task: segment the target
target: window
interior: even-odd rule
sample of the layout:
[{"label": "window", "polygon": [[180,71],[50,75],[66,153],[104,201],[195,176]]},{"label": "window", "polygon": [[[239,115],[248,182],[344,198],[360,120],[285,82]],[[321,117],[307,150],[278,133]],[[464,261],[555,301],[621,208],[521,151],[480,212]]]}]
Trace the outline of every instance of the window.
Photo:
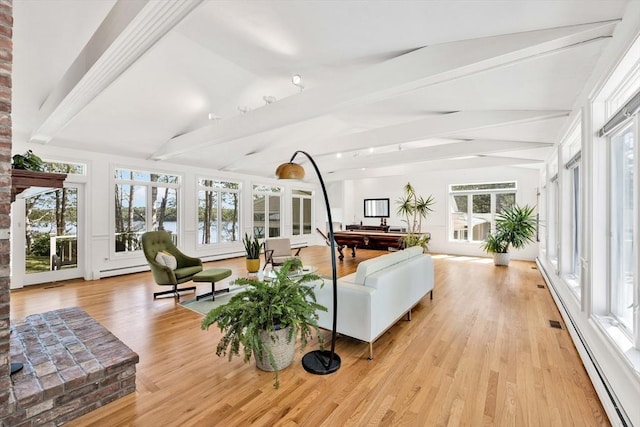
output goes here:
[{"label": "window", "polygon": [[253,230],[254,236],[260,238],[279,237],[281,233],[281,188],[261,185],[253,185]]},{"label": "window", "polygon": [[313,195],[312,191],[304,190],[293,190],[292,195],[292,235],[296,236],[297,235],[311,234],[312,222],[312,200]]},{"label": "window", "polygon": [[198,179],[198,243],[203,245],[226,242],[234,242],[240,240],[239,222],[240,214],[239,210],[240,190],[240,186],[238,183],[205,179]]},{"label": "window", "polygon": [[43,165],[43,171],[54,173],[64,173],[78,175],[86,175],[86,165],[78,163],[66,162],[45,161]]},{"label": "window", "polygon": [[577,297],[581,299],[581,284],[580,280],[581,272],[581,228],[583,211],[582,210],[581,155],[582,140],[581,127],[581,120],[577,120],[568,136],[561,146],[561,153],[564,166],[562,173],[562,195],[560,199],[563,204],[561,208],[562,218],[562,234],[561,243],[562,247],[561,260],[562,277],[565,283]]},{"label": "window", "polygon": [[559,236],[559,195],[558,168],[558,153],[554,152],[552,159],[549,165],[548,172],[549,180],[546,186],[547,190],[547,212],[546,216],[547,220],[546,224],[547,228],[547,254],[552,263],[557,267]]},{"label": "window", "polygon": [[179,177],[175,175],[162,174],[124,169],[115,169],[115,252],[122,252],[141,250],[141,237],[144,232],[155,230],[164,230],[172,234],[175,243],[177,242],[178,222],[178,199]]},{"label": "window", "polygon": [[483,241],[491,231],[495,229],[495,215],[501,212],[504,208],[515,204],[516,198],[516,182],[505,182],[501,183],[450,185],[450,202],[451,210],[450,227],[450,239],[457,241]]},{"label": "window", "polygon": [[635,129],[635,124],[633,120],[623,128],[613,134],[610,139],[611,184],[610,189],[610,214],[612,230],[610,248],[610,302],[611,315],[616,318],[627,332],[631,335],[634,329],[633,311],[634,299],[634,290],[638,285],[638,279],[634,265],[638,255],[635,241],[638,231],[637,227],[638,209],[636,171],[638,167]]}]

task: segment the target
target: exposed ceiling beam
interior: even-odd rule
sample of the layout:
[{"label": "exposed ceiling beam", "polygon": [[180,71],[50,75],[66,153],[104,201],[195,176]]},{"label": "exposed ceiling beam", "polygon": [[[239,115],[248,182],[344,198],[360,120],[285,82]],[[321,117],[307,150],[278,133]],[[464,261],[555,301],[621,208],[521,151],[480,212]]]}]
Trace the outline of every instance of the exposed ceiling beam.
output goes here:
[{"label": "exposed ceiling beam", "polygon": [[[437,137],[441,137],[481,129],[501,126],[514,125],[568,116],[569,111],[507,111],[494,110],[490,111],[464,111],[429,117],[413,121],[341,136],[324,140],[317,140],[308,142],[314,147],[304,147],[315,156],[331,155],[337,152],[365,149],[391,145]],[[239,166],[256,165],[271,160],[275,161],[281,158],[281,154],[276,150],[270,150],[248,155],[240,153],[233,160],[221,168],[232,170]]]},{"label": "exposed ceiling beam", "polygon": [[94,34],[40,108],[34,130],[31,136],[31,142],[48,143],[61,130],[89,103],[113,82],[198,5],[204,0],[163,1],[145,0],[118,0]]},{"label": "exposed ceiling beam", "polygon": [[470,158],[430,161],[386,167],[378,168],[372,168],[364,170],[360,168],[330,172],[322,175],[327,182],[339,181],[349,179],[355,179],[376,178],[388,176],[404,176],[423,173],[449,170],[479,168],[501,167],[525,165],[529,164],[544,163],[539,160],[516,158],[484,156]]},{"label": "exposed ceiling beam", "polygon": [[[342,156],[353,167],[367,168],[385,166],[391,164],[404,164],[440,160],[452,159],[469,156],[533,149],[552,146],[551,143],[495,140],[473,140],[458,142],[446,143],[428,147],[402,150],[377,154],[364,154],[355,156]],[[340,167],[341,159],[337,159],[333,156],[321,158],[315,157],[316,161],[319,165],[324,164],[323,170],[330,170]]]},{"label": "exposed ceiling beam", "polygon": [[173,138],[167,142],[152,155],[151,159],[164,160],[176,155],[273,129],[334,112],[374,102],[422,87],[440,83],[519,61],[549,52],[578,45],[583,42],[611,35],[617,21],[602,22],[461,41],[425,47],[373,66],[320,87],[310,88],[298,94],[244,114],[221,121]]}]

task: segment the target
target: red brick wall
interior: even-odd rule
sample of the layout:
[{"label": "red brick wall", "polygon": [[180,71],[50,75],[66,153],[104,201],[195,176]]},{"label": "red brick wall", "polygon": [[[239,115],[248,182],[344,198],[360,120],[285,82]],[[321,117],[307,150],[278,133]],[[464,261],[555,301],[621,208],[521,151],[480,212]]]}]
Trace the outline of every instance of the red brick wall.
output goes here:
[{"label": "red brick wall", "polygon": [[[9,266],[10,246],[8,238],[8,231],[10,227],[11,185],[11,149],[12,143],[11,120],[11,78],[13,45],[12,40],[13,19],[12,14],[12,0],[0,0],[0,401],[4,407],[8,401],[10,384],[9,336],[10,328],[9,321],[10,277]],[[0,405],[0,414],[4,408]]]}]

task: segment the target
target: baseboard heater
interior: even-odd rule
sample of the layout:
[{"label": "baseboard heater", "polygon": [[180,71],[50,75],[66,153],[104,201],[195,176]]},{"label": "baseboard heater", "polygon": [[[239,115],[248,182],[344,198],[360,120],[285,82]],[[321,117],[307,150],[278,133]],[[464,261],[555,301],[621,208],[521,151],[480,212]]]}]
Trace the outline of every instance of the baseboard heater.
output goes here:
[{"label": "baseboard heater", "polygon": [[[599,379],[621,423],[624,427],[632,426],[631,422],[620,404],[596,359],[594,357],[590,348],[579,329],[576,326],[570,313],[566,307],[564,302],[556,290],[554,282],[550,278],[542,262],[537,257],[536,262],[541,273],[556,303],[561,314],[565,321],[565,324],[570,325],[569,334],[578,338],[578,342],[574,339],[574,345],[580,346],[589,358],[588,362],[581,358],[584,365],[586,361],[593,366],[593,370],[597,373]],[[590,375],[592,382],[595,379]],[[604,398],[598,393],[600,399]]]}]

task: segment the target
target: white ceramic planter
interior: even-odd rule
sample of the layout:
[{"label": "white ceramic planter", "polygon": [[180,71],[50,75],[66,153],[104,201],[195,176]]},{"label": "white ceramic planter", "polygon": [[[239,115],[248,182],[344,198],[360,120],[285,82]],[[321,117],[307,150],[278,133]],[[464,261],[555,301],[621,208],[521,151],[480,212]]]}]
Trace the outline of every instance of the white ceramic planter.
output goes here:
[{"label": "white ceramic planter", "polygon": [[508,266],[509,264],[510,258],[510,254],[508,253],[495,253],[493,254],[494,260],[494,265],[499,266]]}]

